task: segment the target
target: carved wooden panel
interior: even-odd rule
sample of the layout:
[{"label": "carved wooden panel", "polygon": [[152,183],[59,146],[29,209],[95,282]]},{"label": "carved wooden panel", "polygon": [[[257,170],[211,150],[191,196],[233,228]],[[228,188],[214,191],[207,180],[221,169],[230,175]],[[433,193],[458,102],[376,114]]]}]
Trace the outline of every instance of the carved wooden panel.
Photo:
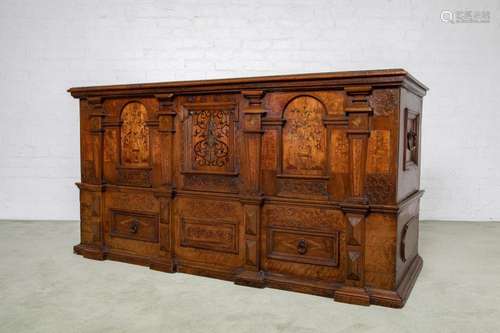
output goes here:
[{"label": "carved wooden panel", "polygon": [[122,123],[121,128],[121,161],[123,166],[148,166],[149,164],[150,151],[149,138],[149,130],[146,125],[147,115],[147,111],[144,105],[138,102],[130,102],[123,108],[121,116]]},{"label": "carved wooden panel", "polygon": [[234,221],[187,218],[182,218],[181,221],[180,242],[182,247],[189,247],[229,253],[238,253],[238,223]]},{"label": "carved wooden panel", "polygon": [[183,105],[186,111],[185,132],[186,136],[185,157],[185,172],[222,173],[234,173],[235,169],[234,161],[235,121],[236,104],[229,102],[205,102],[203,103],[188,103]]},{"label": "carved wooden panel", "polygon": [[321,234],[309,232],[305,232],[283,229],[275,229],[273,228],[268,230],[268,237],[267,256],[268,258],[320,265],[329,266],[337,266],[338,262],[338,250],[339,246],[337,233],[333,234]]},{"label": "carved wooden panel", "polygon": [[282,164],[283,174],[300,175],[325,175],[326,154],[327,150],[326,143],[326,129],[323,124],[322,119],[326,111],[322,104],[315,98],[307,96],[301,96],[292,100],[287,106],[284,112],[284,117],[286,121],[283,131],[283,138],[282,142],[283,152]]}]

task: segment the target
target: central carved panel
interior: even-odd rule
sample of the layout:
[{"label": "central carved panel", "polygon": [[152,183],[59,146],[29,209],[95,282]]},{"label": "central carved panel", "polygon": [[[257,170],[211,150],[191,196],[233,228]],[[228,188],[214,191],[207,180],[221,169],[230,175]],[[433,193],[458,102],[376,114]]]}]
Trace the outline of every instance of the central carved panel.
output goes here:
[{"label": "central carved panel", "polygon": [[324,175],[325,171],[326,153],[326,129],[322,121],[325,110],[323,106],[317,99],[307,96],[302,96],[296,98],[289,103],[284,112],[284,117],[286,121],[283,131],[283,158],[282,165],[284,174],[297,175],[306,175],[317,176]]},{"label": "central carved panel", "polygon": [[197,112],[193,112],[193,124],[192,131],[193,153],[194,168],[199,167],[224,167],[229,161],[230,127],[230,113],[226,110],[216,110],[212,111],[206,110],[202,110]]},{"label": "central carved panel", "polygon": [[236,104],[232,102],[215,102],[187,103],[183,105],[185,112],[185,132],[186,144],[184,150],[185,154],[184,173],[220,174],[233,174],[235,170],[234,154],[235,128]]}]

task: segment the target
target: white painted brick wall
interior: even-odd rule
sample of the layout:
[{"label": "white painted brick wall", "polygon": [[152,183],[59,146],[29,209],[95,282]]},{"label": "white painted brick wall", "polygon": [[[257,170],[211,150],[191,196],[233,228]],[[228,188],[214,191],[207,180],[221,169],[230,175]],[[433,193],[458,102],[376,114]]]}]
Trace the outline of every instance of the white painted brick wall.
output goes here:
[{"label": "white painted brick wall", "polygon": [[[61,0],[0,0],[0,218],[31,219],[78,219],[78,191],[73,183],[79,179],[78,103],[65,92],[70,86],[249,76],[274,74],[403,67],[432,88],[424,101],[422,187],[427,190],[422,203],[422,219],[500,220],[500,113],[498,99],[500,95],[500,1],[357,1],[273,0],[245,1]],[[444,10],[490,10],[490,24],[443,24],[439,14]]]}]

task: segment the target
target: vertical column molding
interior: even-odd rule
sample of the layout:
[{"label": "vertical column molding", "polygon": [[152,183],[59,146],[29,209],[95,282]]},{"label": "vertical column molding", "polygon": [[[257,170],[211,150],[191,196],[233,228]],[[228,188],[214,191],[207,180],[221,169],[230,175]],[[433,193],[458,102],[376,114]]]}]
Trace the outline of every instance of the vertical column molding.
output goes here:
[{"label": "vertical column molding", "polygon": [[160,143],[161,147],[166,147],[166,149],[160,149],[161,169],[161,175],[162,185],[173,191],[174,187],[173,180],[173,148],[175,129],[175,116],[177,115],[174,109],[174,94],[169,93],[167,94],[161,94],[155,95],[159,103],[159,109],[157,115],[159,124],[158,126],[158,130],[160,137]]},{"label": "vertical column molding", "polygon": [[365,206],[368,202],[365,187],[367,152],[368,140],[370,133],[370,124],[373,111],[368,101],[369,96],[372,90],[372,86],[353,86],[344,88],[347,95],[347,104],[344,111],[348,121],[347,133],[349,145],[349,168],[350,190],[349,197],[346,203],[341,206],[345,216],[347,233],[346,257],[347,261],[345,286],[335,292],[334,297],[336,301],[354,303],[364,305],[369,305],[369,296],[364,288],[365,238],[366,218],[368,210]]},{"label": "vertical column molding", "polygon": [[155,258],[151,259],[150,268],[156,270],[167,272],[176,272],[174,248],[174,228],[172,224],[172,207],[173,203],[172,199],[175,194],[175,188],[173,180],[173,152],[175,129],[175,118],[177,114],[174,108],[174,99],[175,95],[172,93],[156,94],[155,97],[158,101],[159,107],[157,112],[158,126],[157,132],[160,137],[160,170],[161,188],[154,192],[160,203],[159,238],[159,242],[160,254]]},{"label": "vertical column molding", "polygon": [[106,115],[104,111],[101,97],[93,97],[87,99],[90,110],[88,117],[89,117],[89,123],[90,125],[89,132],[93,138],[93,148],[94,178],[94,184],[99,185],[103,185],[103,155],[104,125],[104,119]]},{"label": "vertical column molding", "polygon": [[250,90],[240,92],[248,102],[248,106],[242,110],[243,116],[242,122],[243,134],[243,142],[241,159],[242,195],[241,201],[243,208],[244,224],[245,228],[244,247],[244,256],[245,260],[242,271],[235,279],[236,284],[246,285],[256,287],[264,287],[264,278],[260,268],[260,253],[259,249],[260,239],[260,222],[261,208],[263,201],[260,185],[261,162],[262,122],[262,117],[267,113],[262,104],[262,99],[265,93],[263,90]]},{"label": "vertical column molding", "polygon": [[364,204],[368,203],[365,188],[366,168],[367,150],[368,140],[370,133],[370,118],[373,114],[373,110],[369,104],[368,99],[372,89],[371,86],[357,86],[353,87],[346,87],[345,90],[348,97],[345,111],[348,121],[348,128],[347,133],[349,145],[350,196],[348,201],[356,203]]},{"label": "vertical column molding", "polygon": [[88,258],[99,260],[104,260],[104,234],[103,225],[104,203],[103,197],[104,187],[103,167],[104,159],[103,150],[105,128],[104,121],[106,114],[103,108],[103,99],[100,97],[87,97],[88,111],[88,132],[80,134],[90,136],[90,142],[82,138],[83,142],[82,149],[92,152],[92,156],[91,165],[83,164],[82,183],[77,183],[80,191],[80,207],[81,243],[74,247],[74,251]]}]

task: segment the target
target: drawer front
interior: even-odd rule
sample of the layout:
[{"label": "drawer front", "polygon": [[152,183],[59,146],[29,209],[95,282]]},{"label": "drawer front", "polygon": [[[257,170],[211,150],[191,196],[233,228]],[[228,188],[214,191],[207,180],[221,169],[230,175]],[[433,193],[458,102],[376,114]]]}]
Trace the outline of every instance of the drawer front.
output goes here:
[{"label": "drawer front", "polygon": [[111,220],[110,236],[143,241],[150,242],[158,242],[158,229],[159,219],[158,215],[149,213],[125,211],[123,210],[111,210],[112,215]]},{"label": "drawer front", "polygon": [[266,257],[274,259],[327,266],[338,267],[338,254],[339,252],[338,233],[325,234],[284,229],[269,228],[267,238],[268,243],[267,248],[268,252]]}]

